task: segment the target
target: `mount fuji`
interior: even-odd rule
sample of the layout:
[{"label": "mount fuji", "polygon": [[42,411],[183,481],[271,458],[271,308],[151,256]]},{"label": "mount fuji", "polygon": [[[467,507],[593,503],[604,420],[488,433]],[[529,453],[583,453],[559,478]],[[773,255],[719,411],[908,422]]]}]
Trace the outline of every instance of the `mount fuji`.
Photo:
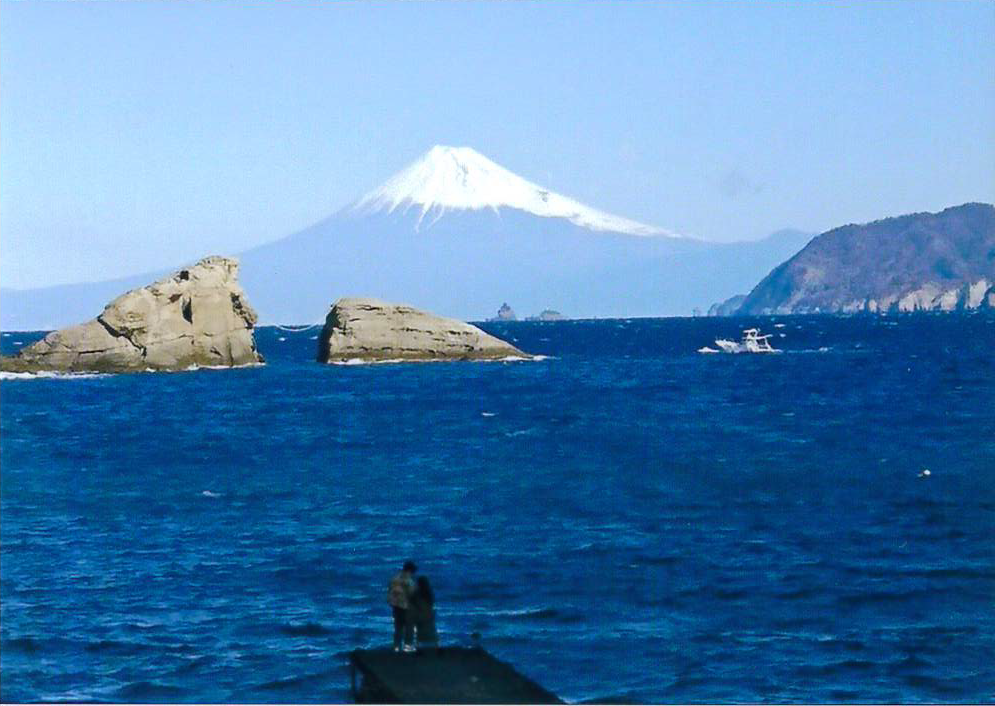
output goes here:
[{"label": "mount fuji", "polygon": [[[761,241],[721,244],[705,242],[592,208],[519,177],[469,147],[436,146],[372,191],[331,216],[299,232],[241,253],[241,282],[263,323],[314,323],[323,318],[332,302],[342,296],[370,296],[410,304],[439,314],[472,320],[489,317],[504,300],[524,314],[552,308],[574,317],[612,317],[686,315],[749,289],[775,266],[797,252],[812,236],[787,230]],[[149,283],[158,272],[118,280],[26,290],[3,290],[0,329],[13,330],[60,327],[93,317],[111,298],[128,289]]]},{"label": "mount fuji", "polygon": [[489,210],[496,214],[502,209],[512,209],[542,217],[566,219],[575,225],[592,230],[646,236],[666,235],[679,237],[667,231],[596,210],[567,197],[551,192],[516,175],[468,147],[435,146],[415,162],[363,197],[349,210],[360,215],[418,211],[417,229],[428,215],[430,225],[444,216],[447,212]]}]

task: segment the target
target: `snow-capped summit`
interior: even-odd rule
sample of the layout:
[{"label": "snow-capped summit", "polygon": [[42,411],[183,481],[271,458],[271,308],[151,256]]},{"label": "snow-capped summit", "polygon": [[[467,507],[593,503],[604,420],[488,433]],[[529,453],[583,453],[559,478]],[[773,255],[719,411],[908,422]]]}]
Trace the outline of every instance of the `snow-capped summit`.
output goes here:
[{"label": "snow-capped summit", "polygon": [[449,211],[511,208],[548,218],[562,218],[587,229],[643,236],[680,236],[669,231],[597,210],[537,185],[511,172],[469,147],[434,146],[418,159],[356,202],[350,209],[354,212],[364,214],[383,212],[419,210],[419,224],[427,217],[433,222]]}]

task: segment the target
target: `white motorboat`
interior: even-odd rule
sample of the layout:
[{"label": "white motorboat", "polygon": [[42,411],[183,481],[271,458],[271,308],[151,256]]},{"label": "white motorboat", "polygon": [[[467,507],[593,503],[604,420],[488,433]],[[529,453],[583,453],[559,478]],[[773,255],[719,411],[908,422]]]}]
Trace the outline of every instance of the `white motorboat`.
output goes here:
[{"label": "white motorboat", "polygon": [[772,347],[769,341],[771,334],[761,335],[759,329],[755,328],[743,330],[742,340],[738,342],[725,339],[716,339],[715,344],[722,351],[728,353],[776,353],[781,351]]}]

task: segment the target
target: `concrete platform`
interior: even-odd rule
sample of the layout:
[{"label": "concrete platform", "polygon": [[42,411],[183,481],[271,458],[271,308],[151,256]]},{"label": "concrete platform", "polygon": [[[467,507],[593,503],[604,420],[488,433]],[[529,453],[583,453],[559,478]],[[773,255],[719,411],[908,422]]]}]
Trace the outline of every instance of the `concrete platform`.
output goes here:
[{"label": "concrete platform", "polygon": [[[558,704],[565,703],[552,693],[479,647],[443,647],[435,650],[412,653],[396,653],[388,648],[353,651],[350,655],[353,695],[358,703],[457,704]],[[357,676],[362,681],[357,686]]]}]

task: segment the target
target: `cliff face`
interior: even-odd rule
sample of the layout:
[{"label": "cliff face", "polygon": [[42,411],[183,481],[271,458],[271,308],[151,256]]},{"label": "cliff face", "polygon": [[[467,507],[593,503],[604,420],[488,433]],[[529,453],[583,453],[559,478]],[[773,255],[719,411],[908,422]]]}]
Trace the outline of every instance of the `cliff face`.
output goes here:
[{"label": "cliff face", "polygon": [[713,304],[708,310],[707,316],[732,316],[736,314],[746,299],[746,295],[740,294],[732,297],[722,302]]},{"label": "cliff face", "polygon": [[130,291],[116,298],[94,320],[50,333],[42,340],[22,350],[18,355],[0,360],[0,369],[14,371],[78,371],[123,372],[153,370],[180,370],[193,366],[236,366],[262,362],[256,349],[252,331],[256,321],[256,313],[249,305],[238,282],[238,264],[236,260],[214,256],[147,286]]},{"label": "cliff face", "polygon": [[934,213],[919,213],[858,225],[847,225],[819,235],[796,255],[776,268],[753,289],[736,313],[749,314],[900,312],[931,310],[947,311],[995,308],[995,207],[989,204],[971,203]]},{"label": "cliff face", "polygon": [[319,339],[318,361],[323,363],[357,360],[372,362],[388,360],[432,361],[458,360],[491,360],[507,358],[529,358],[527,354],[472,325],[457,320],[440,317],[400,304],[393,304],[374,299],[344,298],[335,303],[327,316],[325,325]]}]

